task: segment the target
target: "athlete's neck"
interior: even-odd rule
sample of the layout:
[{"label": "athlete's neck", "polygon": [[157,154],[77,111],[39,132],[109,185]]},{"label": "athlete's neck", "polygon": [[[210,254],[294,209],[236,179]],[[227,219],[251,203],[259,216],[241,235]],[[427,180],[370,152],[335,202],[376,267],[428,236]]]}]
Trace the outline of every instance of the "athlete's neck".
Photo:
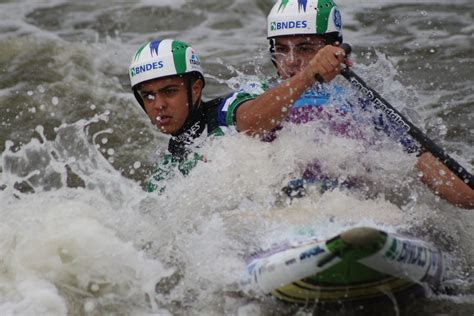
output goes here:
[{"label": "athlete's neck", "polygon": [[206,122],[204,113],[201,106],[195,105],[190,112],[186,121],[182,128],[180,130],[173,134],[169,142],[168,150],[176,159],[180,160],[184,160],[189,152],[189,147],[194,141],[194,139],[198,138],[206,128]]}]

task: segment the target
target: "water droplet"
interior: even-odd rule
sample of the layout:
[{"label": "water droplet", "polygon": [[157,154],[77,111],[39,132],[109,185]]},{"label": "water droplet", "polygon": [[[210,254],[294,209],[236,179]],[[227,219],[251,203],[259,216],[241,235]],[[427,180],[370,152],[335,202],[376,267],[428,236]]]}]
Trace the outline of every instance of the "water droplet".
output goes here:
[{"label": "water droplet", "polygon": [[92,313],[95,309],[95,303],[91,301],[89,301],[84,304],[84,311],[87,313]]},{"label": "water droplet", "polygon": [[36,125],[35,131],[41,134],[43,134],[44,130],[44,127],[42,125],[38,125],[37,127]]},{"label": "water droplet", "polygon": [[115,151],[115,150],[111,148],[107,150],[107,154],[110,155],[114,155]]},{"label": "water droplet", "polygon": [[141,162],[137,161],[133,164],[133,168],[136,169],[140,168],[141,166]]},{"label": "water droplet", "polygon": [[34,92],[30,90],[28,91],[27,92],[28,96],[32,96],[34,93]]},{"label": "water droplet", "polygon": [[106,144],[108,141],[109,140],[105,137],[101,139],[101,143],[104,144]]},{"label": "water droplet", "polygon": [[51,99],[53,100],[51,101],[53,105],[58,105],[59,103],[59,98],[55,96]]},{"label": "water droplet", "polygon": [[92,104],[90,107],[91,110],[95,110],[96,109],[96,105]]},{"label": "water droplet", "polygon": [[99,285],[98,285],[94,283],[90,285],[90,290],[93,292],[98,292],[100,288]]}]

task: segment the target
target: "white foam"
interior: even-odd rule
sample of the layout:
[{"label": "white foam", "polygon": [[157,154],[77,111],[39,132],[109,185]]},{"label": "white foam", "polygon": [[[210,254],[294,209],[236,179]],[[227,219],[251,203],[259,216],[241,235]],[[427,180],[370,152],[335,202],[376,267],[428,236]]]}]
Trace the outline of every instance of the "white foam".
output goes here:
[{"label": "white foam", "polygon": [[133,243],[119,237],[127,232],[118,233],[117,228],[103,217],[116,213],[99,195],[92,205],[88,200],[94,197],[88,192],[62,190],[55,193],[24,197],[19,201],[6,205],[1,212],[3,218],[8,218],[0,232],[3,242],[1,246],[2,254],[7,255],[2,262],[3,276],[8,276],[7,286],[13,290],[18,298],[5,305],[0,305],[0,309],[9,307],[16,312],[29,314],[34,311],[61,315],[68,305],[68,310],[79,307],[69,300],[67,305],[67,293],[80,294],[85,298],[96,298],[97,305],[123,301],[123,308],[130,310],[129,305],[133,301],[146,310],[145,295],[153,295],[155,282],[170,273],[156,260],[147,259],[145,254],[134,248]]}]

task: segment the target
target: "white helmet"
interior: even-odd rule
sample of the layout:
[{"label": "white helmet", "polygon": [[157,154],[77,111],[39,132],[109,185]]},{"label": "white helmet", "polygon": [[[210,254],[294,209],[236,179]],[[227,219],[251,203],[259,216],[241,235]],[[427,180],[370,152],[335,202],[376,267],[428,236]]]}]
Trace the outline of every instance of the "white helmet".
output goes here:
[{"label": "white helmet", "polygon": [[279,36],[288,35],[313,34],[326,36],[331,39],[329,42],[334,41],[342,42],[342,21],[340,12],[333,0],[278,0],[272,9],[267,19],[268,35],[269,39]]},{"label": "white helmet", "polygon": [[[143,100],[138,92],[138,85],[149,80],[177,75],[196,73],[205,85],[204,76],[200,60],[194,49],[185,42],[169,39],[156,40],[146,43],[139,48],[135,53],[129,68],[129,73],[132,89],[137,100],[145,111]],[[191,89],[189,82],[188,89]]]},{"label": "white helmet", "polygon": [[137,84],[150,80],[169,76],[186,74],[196,72],[203,78],[204,77],[199,58],[194,49],[184,42],[168,39],[157,40],[146,43],[139,48],[134,55],[129,70],[130,79],[132,88],[136,88]]}]

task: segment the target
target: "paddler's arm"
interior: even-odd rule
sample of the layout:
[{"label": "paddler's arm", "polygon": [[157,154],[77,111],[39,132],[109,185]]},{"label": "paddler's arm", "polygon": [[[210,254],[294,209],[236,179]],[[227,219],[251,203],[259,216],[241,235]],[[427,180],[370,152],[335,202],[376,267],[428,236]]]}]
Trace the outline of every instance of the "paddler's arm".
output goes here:
[{"label": "paddler's arm", "polygon": [[424,183],[436,194],[456,206],[468,209],[474,209],[474,190],[473,190],[435,157],[431,153],[427,152],[419,157],[416,166],[418,170],[422,173],[421,180]]},{"label": "paddler's arm", "polygon": [[292,104],[302,93],[314,83],[314,77],[303,71],[272,89],[262,94],[255,99],[243,103],[236,111],[236,124],[237,130],[242,131],[250,135],[267,133],[273,129],[283,121],[287,115]]},{"label": "paddler's arm", "polygon": [[328,45],[321,49],[310,62],[308,66],[291,78],[254,99],[241,104],[236,111],[236,126],[239,131],[243,131],[250,135],[259,134],[263,134],[270,131],[281,123],[288,114],[290,107],[300,96],[303,92],[314,84],[316,74],[318,74],[323,78],[325,82],[329,82],[339,74],[341,69],[340,65],[345,61],[345,52],[340,48]]}]

